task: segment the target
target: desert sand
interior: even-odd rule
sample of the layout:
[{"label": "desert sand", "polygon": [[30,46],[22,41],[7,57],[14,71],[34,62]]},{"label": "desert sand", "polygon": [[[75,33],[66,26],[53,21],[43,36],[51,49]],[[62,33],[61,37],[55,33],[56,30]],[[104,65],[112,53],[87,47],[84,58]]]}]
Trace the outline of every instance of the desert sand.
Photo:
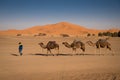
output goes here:
[{"label": "desert sand", "polygon": [[[84,43],[89,40],[92,40],[93,42],[97,41],[99,37],[69,37],[65,38],[61,37],[53,37],[55,36],[49,37],[45,36],[43,37],[37,36],[39,37],[27,36],[0,36],[0,80],[120,80],[120,38],[114,37],[116,38],[110,38],[109,41],[110,42],[112,46],[111,46],[114,52],[114,57],[112,54],[111,56],[111,51],[108,50],[106,54],[105,51],[105,49],[102,49],[101,54],[105,54],[103,55],[97,55],[99,54],[98,51],[95,55],[94,51],[95,49],[94,48],[89,46],[86,43],[86,48],[85,55],[78,55],[71,56],[71,54],[74,54],[71,49],[66,48],[62,43],[64,41],[68,41],[66,42],[70,43],[75,39],[83,41]],[[49,56],[44,55],[48,52],[46,50],[42,50],[42,48],[37,44],[40,42],[46,43],[51,40],[53,41],[55,40],[60,46],[60,55],[56,56],[48,55]],[[24,47],[23,52],[23,56],[19,56],[18,49],[18,42],[22,42],[22,43]],[[52,51],[55,55],[57,52],[56,50],[52,50]],[[80,54],[82,50],[78,50],[76,51]]]}]

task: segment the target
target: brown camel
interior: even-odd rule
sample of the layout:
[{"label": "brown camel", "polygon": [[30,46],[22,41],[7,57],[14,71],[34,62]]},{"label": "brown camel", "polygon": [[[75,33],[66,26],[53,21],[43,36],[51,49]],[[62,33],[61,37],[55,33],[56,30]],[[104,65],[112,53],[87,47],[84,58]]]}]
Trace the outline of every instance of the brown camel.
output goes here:
[{"label": "brown camel", "polygon": [[[100,55],[101,53],[100,47],[101,48],[106,48],[106,52],[108,48],[111,52],[112,51],[111,46],[111,45],[108,41],[107,42],[108,38],[105,39],[100,39],[95,43],[94,43],[91,41],[87,41],[86,43],[90,46],[97,47],[95,48],[100,50],[99,51]],[[95,51],[96,54],[96,49]]]},{"label": "brown camel", "polygon": [[66,42],[61,43],[66,46],[64,47],[71,48],[72,48],[73,52],[74,50],[76,54],[76,49],[78,48],[82,50],[84,53],[85,51],[85,44],[83,42],[74,40],[71,44],[70,44]]},{"label": "brown camel", "polygon": [[[57,41],[50,41],[46,44],[48,45],[44,45],[42,42],[38,44],[44,49],[47,49],[47,55],[48,53],[49,51],[52,55],[51,49],[57,49],[58,51],[58,55],[59,53],[59,45],[55,42]],[[54,54],[53,53],[53,55],[54,55]]]}]

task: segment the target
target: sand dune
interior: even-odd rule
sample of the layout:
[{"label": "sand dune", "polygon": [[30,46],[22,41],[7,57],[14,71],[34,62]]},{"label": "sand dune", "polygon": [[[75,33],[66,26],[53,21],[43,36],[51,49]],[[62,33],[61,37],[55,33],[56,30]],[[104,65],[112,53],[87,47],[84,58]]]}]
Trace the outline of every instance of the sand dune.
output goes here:
[{"label": "sand dune", "polygon": [[[89,33],[93,34],[97,34],[99,32],[107,31],[107,30],[101,30],[93,29],[89,29],[83,26],[78,25],[66,22],[59,22],[61,23],[52,24],[41,26],[34,26],[30,28],[22,30],[14,30],[0,31],[0,34],[3,35],[12,35],[21,34],[25,34],[32,35],[33,34],[44,33],[52,35],[66,34],[71,35],[87,35]],[[108,30],[108,31],[112,32],[119,31],[118,29],[112,29]]]}]

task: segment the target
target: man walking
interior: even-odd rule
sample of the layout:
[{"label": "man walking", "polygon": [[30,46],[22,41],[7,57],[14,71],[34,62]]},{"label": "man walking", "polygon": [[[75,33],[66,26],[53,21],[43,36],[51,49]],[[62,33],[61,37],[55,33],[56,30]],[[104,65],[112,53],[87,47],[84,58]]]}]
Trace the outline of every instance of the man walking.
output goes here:
[{"label": "man walking", "polygon": [[21,42],[19,42],[19,50],[20,56],[24,55],[22,54],[23,46]]}]

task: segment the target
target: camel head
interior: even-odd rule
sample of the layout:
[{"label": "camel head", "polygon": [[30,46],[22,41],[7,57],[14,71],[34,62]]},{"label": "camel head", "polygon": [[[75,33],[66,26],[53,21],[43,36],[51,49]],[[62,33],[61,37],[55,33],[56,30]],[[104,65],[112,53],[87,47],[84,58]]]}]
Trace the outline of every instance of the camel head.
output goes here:
[{"label": "camel head", "polygon": [[39,45],[44,45],[42,42],[40,43],[37,44]]},{"label": "camel head", "polygon": [[46,45],[43,44],[45,43],[40,42],[42,43],[38,43],[38,46],[39,44],[42,48],[46,49]]},{"label": "camel head", "polygon": [[64,43],[64,45],[68,43],[66,42],[62,42],[63,45]]}]

